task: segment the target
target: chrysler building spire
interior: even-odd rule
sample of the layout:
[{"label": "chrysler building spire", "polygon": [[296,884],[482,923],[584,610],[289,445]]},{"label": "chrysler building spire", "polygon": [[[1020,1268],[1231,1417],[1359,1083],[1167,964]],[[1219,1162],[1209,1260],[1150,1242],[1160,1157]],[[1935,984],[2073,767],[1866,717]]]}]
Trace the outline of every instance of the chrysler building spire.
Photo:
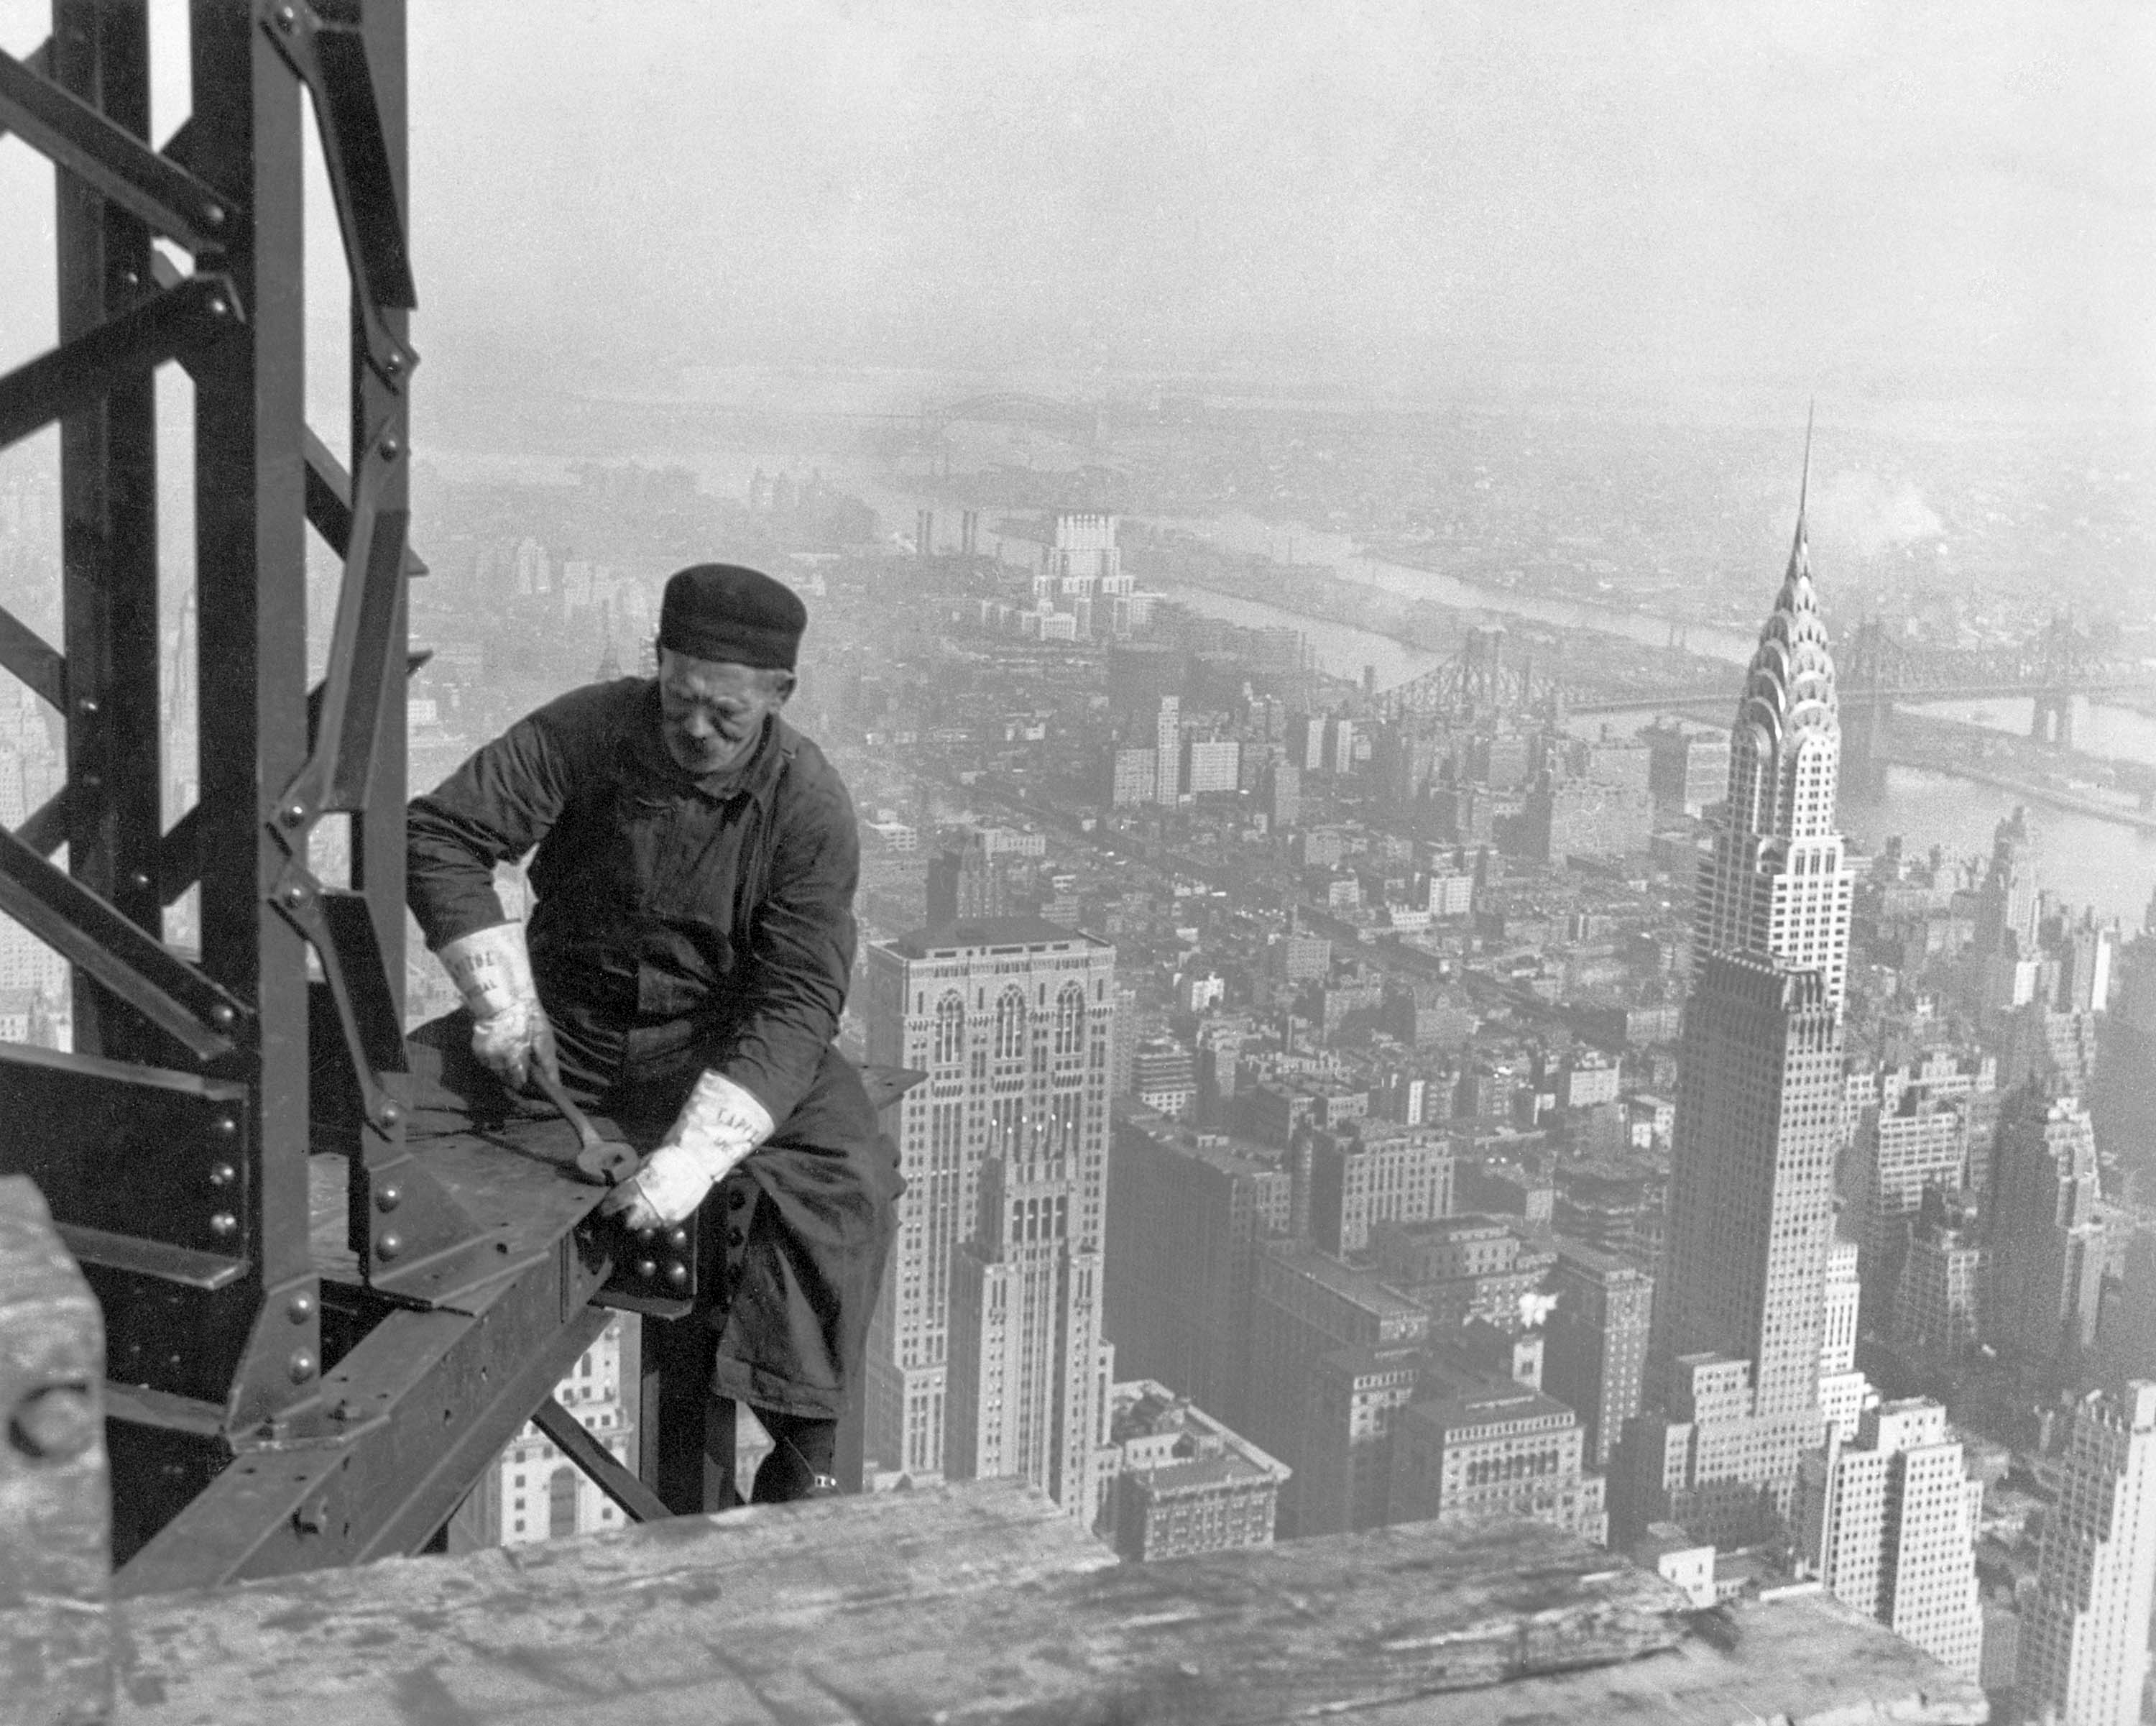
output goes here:
[{"label": "chrysler building spire", "polygon": [[1839,1009],[1845,970],[1851,885],[1835,815],[1840,742],[1835,665],[1810,566],[1806,516],[1811,432],[1809,419],[1796,524],[1789,566],[1748,668],[1733,724],[1727,799],[1712,854],[1702,871],[1695,929],[1697,958],[1745,952],[1770,955],[1825,973],[1830,999]]}]

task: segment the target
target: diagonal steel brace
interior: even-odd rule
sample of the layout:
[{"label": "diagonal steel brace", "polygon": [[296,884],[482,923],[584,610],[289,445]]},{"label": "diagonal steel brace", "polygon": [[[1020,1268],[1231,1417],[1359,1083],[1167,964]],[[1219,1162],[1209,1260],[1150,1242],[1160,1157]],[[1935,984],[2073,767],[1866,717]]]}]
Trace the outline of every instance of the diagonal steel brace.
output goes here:
[{"label": "diagonal steel brace", "polygon": [[391,331],[381,315],[383,308],[413,309],[417,303],[406,235],[365,44],[356,9],[295,0],[265,0],[264,28],[312,98],[326,169],[340,225],[369,363],[394,388],[418,361],[413,349]]},{"label": "diagonal steel brace", "polygon": [[0,449],[64,416],[101,400],[116,383],[176,358],[184,358],[218,339],[227,329],[244,320],[231,282],[222,275],[197,273],[141,305],[27,362],[0,379]]},{"label": "diagonal steel brace", "polygon": [[219,986],[177,956],[95,893],[57,869],[13,834],[0,830],[0,912],[13,918],[206,1062],[230,1052],[243,1008]]},{"label": "diagonal steel brace", "polygon": [[198,254],[224,250],[244,229],[244,213],[228,198],[26,64],[0,51],[0,125],[159,233]]}]

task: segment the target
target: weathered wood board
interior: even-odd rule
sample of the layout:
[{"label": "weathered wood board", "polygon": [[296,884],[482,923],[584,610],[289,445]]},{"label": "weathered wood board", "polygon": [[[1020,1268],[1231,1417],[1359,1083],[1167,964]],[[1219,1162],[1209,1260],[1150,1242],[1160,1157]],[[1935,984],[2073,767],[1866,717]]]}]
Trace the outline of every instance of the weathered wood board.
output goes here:
[{"label": "weathered wood board", "polygon": [[27,1177],[0,1177],[0,1723],[14,1726],[102,1719],[109,1703],[110,1492],[102,1410],[105,1364],[101,1314],[90,1288],[54,1230],[43,1196]]},{"label": "weathered wood board", "polygon": [[1145,1567],[1117,1567],[1096,1541],[1019,1487],[988,1482],[956,1488],[764,1509],[451,1559],[403,1560],[185,1596],[146,1597],[125,1603],[119,1720],[140,1723],[398,1722],[400,1726],[677,1719],[727,1726],[857,1726],[865,1722],[1237,1722],[1290,1718],[1492,1684],[1675,1648],[1685,1636],[1681,1599],[1663,1582],[1554,1532],[1518,1523],[1458,1529],[1429,1524]]}]

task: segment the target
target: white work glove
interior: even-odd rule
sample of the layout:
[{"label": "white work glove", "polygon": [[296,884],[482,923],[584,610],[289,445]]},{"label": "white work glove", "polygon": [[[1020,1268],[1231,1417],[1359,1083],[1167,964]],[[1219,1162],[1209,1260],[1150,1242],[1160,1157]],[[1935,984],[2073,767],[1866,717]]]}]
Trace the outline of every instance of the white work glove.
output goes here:
[{"label": "white work glove", "polygon": [[445,943],[437,954],[475,1020],[471,1048],[475,1057],[513,1089],[522,1089],[534,1063],[552,1076],[557,1073],[552,1031],[538,998],[521,923],[511,922],[482,928]]},{"label": "white work glove", "polygon": [[751,1092],[715,1071],[703,1073],[662,1143],[644,1161],[636,1175],[613,1191],[603,1208],[636,1230],[680,1224],[691,1215],[712,1187],[771,1135],[775,1127],[769,1112]]}]

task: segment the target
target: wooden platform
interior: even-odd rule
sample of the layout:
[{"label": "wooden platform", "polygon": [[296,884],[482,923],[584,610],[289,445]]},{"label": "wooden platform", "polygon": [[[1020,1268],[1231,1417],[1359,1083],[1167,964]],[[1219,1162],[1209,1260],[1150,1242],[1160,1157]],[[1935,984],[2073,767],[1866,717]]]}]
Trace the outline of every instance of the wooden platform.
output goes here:
[{"label": "wooden platform", "polygon": [[721,1726],[896,1726],[898,1723],[1171,1723],[1188,1726],[1342,1717],[1378,1725],[1570,1722],[1982,1722],[1983,1695],[1877,1626],[1815,1599],[1695,1618],[1668,1585],[1596,1549],[1529,1523],[1422,1524],[1149,1566],[1125,1566],[1034,1493],[1008,1482],[737,1512],[453,1559],[405,1559],[116,1605],[117,1721],[145,1725],[647,1726],[658,1719]]}]

